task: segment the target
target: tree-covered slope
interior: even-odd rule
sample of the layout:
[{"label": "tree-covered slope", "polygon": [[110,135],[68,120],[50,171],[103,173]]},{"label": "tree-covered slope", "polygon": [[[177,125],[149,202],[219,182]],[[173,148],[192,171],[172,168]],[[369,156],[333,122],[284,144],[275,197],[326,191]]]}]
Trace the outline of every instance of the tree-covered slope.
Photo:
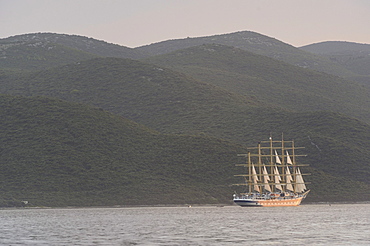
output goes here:
[{"label": "tree-covered slope", "polygon": [[79,102],[103,108],[112,112],[122,115],[139,122],[154,125],[163,125],[163,121],[170,123],[177,121],[178,125],[189,124],[190,119],[185,117],[195,111],[198,116],[209,114],[211,112],[233,110],[245,105],[258,105],[257,100],[233,94],[218,87],[197,81],[183,74],[158,66],[129,59],[107,58],[99,58],[57,68],[25,75],[18,77],[5,73],[1,78],[1,93],[25,95],[42,95],[60,98],[65,100]]},{"label": "tree-covered slope", "polygon": [[153,55],[167,54],[174,51],[205,44],[220,44],[234,47],[257,54],[270,57],[274,59],[286,62],[296,66],[307,68],[341,76],[349,76],[353,74],[350,71],[340,65],[335,63],[324,57],[307,52],[304,51],[278,40],[261,34],[249,31],[241,31],[233,33],[191,38],[168,40],[135,48],[136,50]]},{"label": "tree-covered slope", "polygon": [[275,106],[296,111],[312,111],[321,110],[339,112],[370,122],[370,89],[356,82],[348,81],[338,77],[294,66],[232,47],[213,44],[207,44],[176,51],[168,54],[151,57],[144,60],[160,66],[164,66],[184,73],[201,81],[216,85],[231,92],[257,99],[267,105]]},{"label": "tree-covered slope", "polygon": [[32,33],[28,34],[18,35],[2,39],[0,39],[0,44],[5,43],[26,43],[30,42],[35,43],[52,43],[62,45],[62,46],[81,51],[99,56],[108,57],[133,58],[132,59],[143,57],[142,53],[131,48],[115,44],[108,43],[104,41],[77,35],[72,35],[52,33]]},{"label": "tree-covered slope", "polygon": [[29,41],[7,42],[0,40],[0,69],[17,70],[41,70],[49,68],[90,59],[97,57],[98,56],[85,52],[65,46],[59,44],[42,41]]},{"label": "tree-covered slope", "polygon": [[[368,157],[369,138],[368,124],[352,119],[347,118],[343,115],[327,112],[297,112],[285,110],[281,108],[267,106],[252,97],[243,97],[211,85],[205,84],[165,68],[136,61],[112,58],[100,58],[51,70],[38,72],[18,80],[12,80],[6,92],[15,94],[30,95],[45,95],[95,106],[123,116],[161,132],[168,133],[203,134],[224,139],[240,144],[252,144],[264,138],[271,132],[279,133],[283,132],[288,136],[292,138],[300,137],[305,139],[307,145],[311,144],[308,140],[308,136],[314,135],[318,138],[324,138],[320,148],[326,148],[326,143],[335,142],[329,149],[325,149],[325,153],[330,153],[325,160],[318,161],[317,167],[325,170],[332,165],[331,159],[351,153],[347,158],[338,160],[342,166],[352,163],[351,155],[359,156],[355,169],[360,171],[359,175],[352,175],[356,180],[363,181],[365,176]],[[349,150],[342,153],[335,153],[331,151],[336,148]],[[320,127],[329,127],[332,131],[329,136],[327,130]],[[334,175],[339,172],[332,169]],[[357,155],[355,150],[360,151]]]},{"label": "tree-covered slope", "polygon": [[[165,68],[135,61],[110,58],[91,60],[77,64],[40,72],[12,81],[13,88],[8,90],[10,94],[45,95],[96,106],[123,116],[163,133],[169,133],[211,136],[227,140],[236,144],[242,144],[248,146],[254,146],[256,142],[265,139],[271,132],[278,135],[283,132],[287,139],[296,138],[298,144],[308,148],[307,155],[314,157],[308,160],[311,165],[317,172],[313,179],[320,177],[322,170],[327,175],[331,176],[333,181],[325,181],[342,188],[348,182],[367,182],[370,161],[368,153],[370,134],[369,125],[360,121],[349,118],[343,115],[327,112],[301,112],[297,113],[277,108],[269,107],[252,99],[236,95],[211,85],[205,84]],[[317,185],[311,199],[315,198],[315,192],[321,192]],[[315,180],[313,187],[322,181]],[[170,152],[168,159],[176,153]],[[350,185],[349,194],[354,185]],[[165,157],[161,154],[158,160]],[[229,155],[227,159],[233,159]]]},{"label": "tree-covered slope", "polygon": [[[52,33],[33,33],[13,36],[8,38],[0,39],[0,49],[3,51],[11,45],[16,45],[20,43],[30,45],[41,44],[44,46],[57,45],[102,57],[113,57],[137,59],[154,55],[163,54],[190,47],[206,44],[220,44],[238,48],[286,62],[297,66],[325,72],[331,74],[342,76],[351,77],[358,75],[352,72],[352,70],[324,56],[314,54],[295,47],[270,37],[253,32],[247,31],[202,37],[189,38],[185,39],[169,40],[140,47],[132,48],[109,43],[91,38],[76,35],[72,35]],[[28,57],[39,56],[37,50],[30,51],[26,49]],[[21,65],[23,66],[27,65],[33,67],[29,60],[25,59]],[[5,62],[10,56],[8,55],[1,56]],[[40,59],[51,58],[49,57],[44,57],[42,53]],[[17,52],[16,47],[11,48]],[[41,69],[44,67],[40,66],[36,69]],[[24,52],[22,46],[20,52]]]},{"label": "tree-covered slope", "polygon": [[352,42],[338,41],[326,41],[324,42],[316,43],[300,47],[299,48],[306,51],[317,54],[321,54],[325,55],[332,54],[340,54],[344,55],[346,54],[349,55],[352,51],[355,55],[356,52],[362,52],[366,55],[367,52],[370,52],[370,44],[365,44]]},{"label": "tree-covered slope", "polygon": [[1,156],[0,161],[0,188],[1,192],[0,205],[4,206],[20,203],[21,200],[28,200],[32,206],[101,205],[203,203],[228,202],[231,190],[229,186],[233,179],[232,174],[235,169],[233,163],[240,148],[227,142],[206,137],[163,135],[120,117],[98,109],[43,97],[30,98],[1,96],[0,101],[1,128],[0,141]]},{"label": "tree-covered slope", "polygon": [[[241,162],[236,153],[245,153],[245,147],[221,140],[204,136],[170,135],[162,134],[100,109],[43,97],[18,97],[2,95],[0,99],[1,130],[0,135],[0,178],[0,206],[20,206],[22,201],[28,201],[30,206],[76,206],[170,204],[209,203],[230,203],[233,191],[240,188],[229,185],[241,182],[233,175],[246,171],[233,165]],[[369,194],[363,192],[369,188],[369,183],[357,181],[345,169],[349,169],[348,162],[333,162],[332,169],[327,172],[322,171],[319,163],[331,154],[326,150],[336,150],[341,137],[347,137],[340,133],[330,138],[331,133],[325,125],[312,128],[320,130],[310,132],[310,139],[302,135],[308,129],[302,129],[305,119],[314,119],[306,124],[320,124],[321,114],[308,117],[296,115],[297,125],[284,128],[287,132],[286,137],[302,136],[296,140],[297,144],[309,147],[304,152],[314,155],[304,160],[312,166],[303,170],[313,174],[307,179],[313,183],[309,187],[313,190],[306,201],[359,201],[369,199]],[[348,154],[352,156],[353,149],[361,157],[362,148],[367,148],[364,138],[369,137],[366,133],[363,139],[356,139],[363,147],[355,147],[355,142],[351,141],[346,144]],[[266,134],[250,131],[247,138],[250,143],[266,138]],[[325,123],[342,122],[352,125],[351,120],[332,114]],[[347,140],[368,132],[368,127],[358,123],[358,127]],[[355,167],[363,171],[364,176],[369,175],[364,168],[368,162],[364,161]],[[331,146],[327,148],[323,145],[325,140],[331,140]],[[347,160],[347,154],[342,157]]]},{"label": "tree-covered slope", "polygon": [[327,58],[336,63],[344,67],[348,70],[355,74],[347,77],[353,80],[361,82],[370,87],[370,44],[363,44],[350,42],[330,41],[325,42],[317,43],[301,47],[299,48],[305,51],[320,55]]},{"label": "tree-covered slope", "polygon": [[[305,161],[312,166],[304,170],[314,174],[308,178],[312,191],[307,201],[356,201],[369,199],[369,194],[364,194],[369,188],[369,167],[370,131],[368,121],[364,120],[369,114],[368,90],[335,77],[313,72],[260,56],[221,45],[191,48],[177,53],[180,58],[176,60],[173,54],[155,57],[157,65],[128,59],[102,58],[74,62],[67,65],[41,71],[24,73],[4,69],[0,71],[0,93],[33,96],[41,95],[65,100],[69,103],[49,98],[28,98],[8,96],[1,97],[0,111],[2,116],[1,131],[1,169],[6,171],[0,175],[3,205],[19,204],[19,199],[28,200],[34,205],[91,205],[230,202],[230,193],[236,188],[227,185],[237,182],[233,175],[243,171],[233,166],[238,162],[236,154],[266,138],[272,133],[276,137],[283,132],[287,139],[294,138],[298,145],[306,147],[308,157]],[[133,120],[150,128],[146,128],[121,117]],[[345,115],[353,115],[364,121],[351,118]],[[69,102],[78,102],[86,105],[79,105]],[[301,111],[296,107],[307,107]],[[175,72],[175,68],[183,73]]]}]

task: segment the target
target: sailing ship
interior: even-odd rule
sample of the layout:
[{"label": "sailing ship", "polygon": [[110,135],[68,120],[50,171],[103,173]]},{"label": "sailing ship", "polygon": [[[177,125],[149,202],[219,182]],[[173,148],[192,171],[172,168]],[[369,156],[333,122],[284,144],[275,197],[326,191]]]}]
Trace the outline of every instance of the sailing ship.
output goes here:
[{"label": "sailing ship", "polygon": [[258,143],[257,147],[248,148],[248,154],[238,154],[246,159],[246,164],[237,164],[237,166],[244,166],[248,170],[247,174],[234,175],[244,177],[244,183],[235,185],[247,186],[246,193],[234,194],[233,200],[237,205],[244,206],[260,206],[264,207],[283,206],[299,206],[302,200],[306,197],[310,190],[308,190],[302,176],[307,174],[301,174],[300,167],[309,165],[296,163],[296,157],[305,155],[298,155],[295,151],[304,147],[295,147],[294,140],[286,141],[283,138],[277,142],[270,137],[268,141],[262,141]]}]

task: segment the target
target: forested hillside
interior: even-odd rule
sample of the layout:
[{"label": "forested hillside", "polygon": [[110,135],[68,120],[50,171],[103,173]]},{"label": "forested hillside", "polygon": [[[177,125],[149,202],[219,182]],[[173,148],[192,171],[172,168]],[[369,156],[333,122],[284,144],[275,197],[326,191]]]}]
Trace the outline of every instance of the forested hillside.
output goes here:
[{"label": "forested hillside", "polygon": [[[233,175],[244,171],[234,165],[240,162],[236,153],[245,153],[246,148],[231,142],[205,136],[173,135],[162,134],[100,109],[43,97],[26,97],[0,96],[0,107],[1,125],[0,144],[1,148],[0,173],[1,206],[22,206],[21,201],[28,201],[27,206],[96,206],[162,204],[231,203],[232,191],[240,189],[230,184],[241,182]],[[308,141],[314,141],[319,148],[310,146],[305,150],[313,156],[305,159],[306,163],[319,161],[304,171],[313,173],[308,179],[312,184],[308,186],[313,190],[307,201],[343,201],[344,197],[359,201],[369,199],[368,194],[364,195],[363,190],[370,188],[366,180],[369,173],[362,174],[364,182],[355,181],[354,173],[339,160],[343,158],[348,161],[347,156],[352,156],[353,152],[361,153],[362,149],[352,143],[344,146],[348,154],[340,155],[330,168],[322,165],[326,158],[331,158],[328,149],[323,144],[329,140],[329,147],[338,155],[340,138],[330,138],[330,132],[324,127],[317,126],[320,130],[296,141],[307,146]],[[349,140],[369,129],[359,125],[356,132],[349,136],[338,135]],[[341,121],[346,120],[332,114],[330,124],[337,120]],[[294,129],[298,132],[289,132],[287,137],[301,133],[302,129]],[[248,132],[254,137],[259,138],[258,134]],[[333,191],[328,187],[337,187]],[[249,136],[249,141],[255,141]],[[331,193],[327,194],[329,188]]]},{"label": "forested hillside", "polygon": [[94,58],[98,56],[68,47],[54,43],[42,42],[15,42],[7,43],[2,41],[0,44],[0,51],[2,54],[0,61],[0,68],[3,69],[18,71],[16,70],[28,71],[41,70],[77,62]]},{"label": "forested hillside", "polygon": [[309,52],[320,55],[327,58],[336,63],[344,67],[348,70],[354,73],[354,75],[347,77],[350,79],[361,82],[366,85],[370,87],[370,44],[363,44],[350,42],[330,41],[326,41],[328,42],[323,42],[300,47],[300,49]]},{"label": "forested hillside", "polygon": [[[30,201],[30,206],[68,206],[215,203],[231,203],[232,193],[242,188],[230,185],[241,181],[235,175],[246,171],[234,165],[241,162],[237,155],[271,135],[275,138],[295,139],[296,145],[306,147],[302,151],[309,156],[298,161],[311,165],[302,169],[312,175],[307,177],[311,191],[306,201],[368,201],[370,166],[370,87],[354,81],[312,70],[298,62],[308,59],[326,71],[342,71],[344,76],[357,76],[356,71],[344,69],[342,64],[312,55],[274,39],[250,32],[241,32],[233,34],[164,42],[136,49],[132,49],[80,36],[56,34],[27,34],[0,40],[1,57],[0,66],[0,129],[0,190],[3,194],[0,199],[0,206],[22,206],[21,200]],[[164,53],[149,57],[148,53]]]},{"label": "forested hillside", "polygon": [[265,56],[297,66],[341,76],[348,76],[353,75],[352,72],[324,57],[308,52],[306,52],[276,39],[257,33],[249,31],[242,31],[239,32],[201,37],[169,40],[148,45],[137,47],[136,50],[153,55],[167,54],[171,52],[205,44],[219,44],[237,48],[257,54]]},{"label": "forested hillside", "polygon": [[314,111],[321,110],[338,112],[370,122],[370,89],[357,82],[345,80],[339,77],[313,71],[295,66],[228,46],[210,44],[190,48],[163,55],[151,57],[145,60],[154,64],[167,67],[184,73],[199,80],[215,85],[232,92],[254,98],[268,105],[296,111]]},{"label": "forested hillside", "polygon": [[131,121],[99,109],[53,99],[41,97],[32,98],[1,96],[0,105],[1,125],[0,144],[1,148],[0,171],[1,206],[18,205],[21,200],[27,200],[33,206],[59,206],[76,205],[80,206],[105,205],[203,203],[212,203],[229,202],[232,190],[229,186],[232,182],[236,154],[242,150],[239,146],[223,141],[206,137],[164,135],[139,125]]},{"label": "forested hillside", "polygon": [[27,34],[14,36],[3,39],[0,40],[0,45],[4,44],[21,43],[23,44],[32,43],[58,44],[62,46],[99,56],[110,57],[130,58],[134,59],[139,58],[144,56],[140,51],[136,51],[131,48],[115,44],[108,43],[104,41],[77,35],[72,35],[52,33],[33,33]]}]

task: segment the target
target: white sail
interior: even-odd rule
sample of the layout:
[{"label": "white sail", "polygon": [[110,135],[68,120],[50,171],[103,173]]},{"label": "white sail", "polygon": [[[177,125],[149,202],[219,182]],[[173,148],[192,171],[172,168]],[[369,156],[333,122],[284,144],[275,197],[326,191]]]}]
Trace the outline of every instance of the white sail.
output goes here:
[{"label": "white sail", "polygon": [[263,168],[263,178],[265,191],[266,189],[267,191],[271,192],[271,188],[269,184],[268,185],[268,181],[270,181],[270,179],[267,172],[265,165]]},{"label": "white sail", "polygon": [[274,175],[275,187],[280,190],[282,190],[282,186],[280,184],[281,178],[277,167],[275,165],[274,171]]},{"label": "white sail", "polygon": [[252,179],[254,187],[254,190],[260,192],[260,189],[257,183],[259,179],[258,178],[254,165],[252,163]]},{"label": "white sail", "polygon": [[281,164],[281,161],[276,150],[275,151],[276,163]]},{"label": "white sail", "polygon": [[291,182],[293,180],[290,172],[289,167],[287,167],[286,170],[286,189],[292,191],[294,191],[294,189]]},{"label": "white sail", "polygon": [[293,165],[293,163],[289,155],[288,151],[286,151],[287,159],[287,164]]},{"label": "white sail", "polygon": [[246,174],[234,175],[243,177],[245,183],[235,185],[246,185],[247,191],[239,194],[235,193],[233,196],[234,203],[243,207],[248,206],[275,207],[280,206],[298,206],[307,195],[309,193],[303,180],[301,172],[298,167],[305,166],[296,164],[296,156],[302,156],[299,152],[296,154],[295,150],[302,147],[295,147],[294,141],[285,141],[283,139],[274,142],[270,136],[270,141],[259,141],[257,147],[248,148],[249,152],[246,154],[240,154],[237,156],[246,157],[246,164],[237,164],[237,166],[243,166],[248,170]]},{"label": "white sail", "polygon": [[299,168],[297,168],[296,171],[296,192],[302,192],[306,190],[306,185],[305,187],[304,181]]},{"label": "white sail", "polygon": [[301,173],[299,168],[297,168],[300,178],[302,182],[302,186],[303,190],[306,190],[307,189],[305,183],[304,185],[304,181]]}]

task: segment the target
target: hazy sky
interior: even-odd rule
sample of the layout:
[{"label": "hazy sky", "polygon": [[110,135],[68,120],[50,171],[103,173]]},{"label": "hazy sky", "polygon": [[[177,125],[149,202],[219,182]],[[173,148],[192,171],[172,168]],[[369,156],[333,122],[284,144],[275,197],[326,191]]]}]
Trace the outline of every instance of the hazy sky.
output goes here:
[{"label": "hazy sky", "polygon": [[0,0],[0,38],[21,34],[39,32],[46,32],[74,34],[90,37],[130,47],[134,47],[170,39],[205,36],[248,30],[257,32],[296,46],[330,40],[350,41],[370,44],[370,0],[204,0]]}]

